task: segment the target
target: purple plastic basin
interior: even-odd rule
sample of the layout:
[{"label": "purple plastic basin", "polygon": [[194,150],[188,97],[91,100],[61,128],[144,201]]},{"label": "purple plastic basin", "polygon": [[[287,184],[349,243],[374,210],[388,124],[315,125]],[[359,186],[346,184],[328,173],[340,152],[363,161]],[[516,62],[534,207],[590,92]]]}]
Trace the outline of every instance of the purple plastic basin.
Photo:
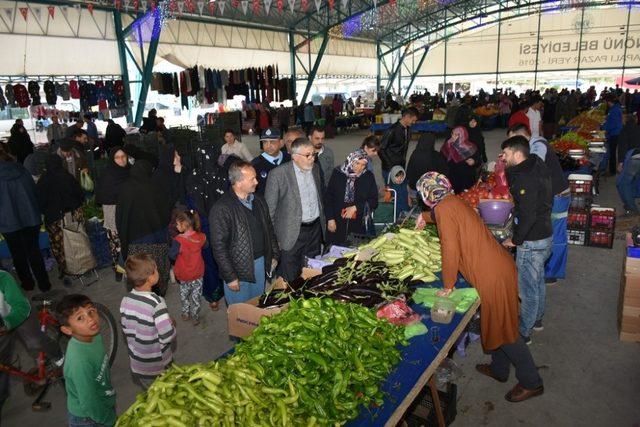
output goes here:
[{"label": "purple plastic basin", "polygon": [[482,218],[486,224],[497,225],[501,225],[505,223],[509,217],[514,206],[512,202],[507,200],[499,200],[495,200],[487,201],[483,201],[478,204],[478,209]]}]

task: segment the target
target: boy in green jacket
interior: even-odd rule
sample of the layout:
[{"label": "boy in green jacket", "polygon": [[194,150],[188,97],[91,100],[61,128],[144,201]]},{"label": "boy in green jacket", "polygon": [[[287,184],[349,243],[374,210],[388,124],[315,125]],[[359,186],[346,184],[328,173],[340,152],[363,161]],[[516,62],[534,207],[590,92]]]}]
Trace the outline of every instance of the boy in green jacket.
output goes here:
[{"label": "boy in green jacket", "polygon": [[[13,355],[12,336],[11,331],[20,325],[26,320],[30,313],[30,306],[28,301],[22,293],[14,278],[8,273],[4,271],[0,271],[0,363],[5,364],[11,364]],[[0,372],[0,411],[9,395],[10,385],[10,377],[8,373]]]},{"label": "boy in green jacket", "polygon": [[105,352],[100,329],[98,312],[91,300],[86,295],[72,294],[64,297],[58,304],[56,309],[63,333],[72,337],[68,344],[65,357],[64,368],[65,387],[67,394],[67,403],[69,427],[90,426],[98,427],[107,426],[113,426],[116,420],[115,405],[115,392],[111,384],[108,358]]}]

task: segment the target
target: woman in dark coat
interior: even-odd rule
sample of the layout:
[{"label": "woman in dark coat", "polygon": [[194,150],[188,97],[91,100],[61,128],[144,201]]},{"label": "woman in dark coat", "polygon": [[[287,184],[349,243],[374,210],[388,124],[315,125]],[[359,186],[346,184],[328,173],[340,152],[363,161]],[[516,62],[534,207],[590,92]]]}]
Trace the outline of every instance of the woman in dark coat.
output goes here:
[{"label": "woman in dark coat", "polygon": [[125,143],[126,132],[124,130],[121,126],[110,119],[106,129],[104,143],[105,141],[105,149],[110,150],[117,146],[123,146]]},{"label": "woman in dark coat", "polygon": [[10,137],[8,141],[9,148],[12,154],[20,164],[23,164],[28,155],[34,152],[34,146],[25,127],[19,123],[15,123],[10,130]]},{"label": "woman in dark coat", "polygon": [[446,160],[441,153],[435,150],[435,145],[436,139],[435,134],[428,132],[421,135],[416,147],[409,160],[407,170],[407,182],[410,189],[415,190],[415,186],[418,179],[425,173],[429,171],[435,171],[448,176],[448,165]]},{"label": "woman in dark coat", "polygon": [[41,221],[41,215],[37,198],[36,186],[29,172],[15,161],[0,143],[0,232],[5,239],[12,258],[15,269],[24,290],[33,290],[36,281],[41,292],[47,292],[51,286],[39,246],[39,236]]},{"label": "woman in dark coat", "polygon": [[63,278],[66,271],[66,264],[63,239],[63,230],[65,219],[71,221],[84,222],[82,207],[84,200],[84,192],[79,183],[67,170],[61,157],[55,154],[51,154],[47,158],[45,164],[46,170],[38,182],[37,187],[38,199],[50,241],[52,253],[58,264],[59,270],[59,277]]},{"label": "woman in dark coat", "polygon": [[367,168],[367,155],[362,149],[358,149],[347,157],[343,165],[334,169],[326,189],[324,209],[327,220],[327,243],[338,245],[344,245],[349,233],[366,234],[365,223],[366,218],[378,205],[378,193],[374,175]]},{"label": "woman in dark coat", "polygon": [[116,146],[110,149],[108,156],[108,163],[105,169],[98,179],[95,192],[95,197],[96,203],[102,205],[104,216],[104,226],[108,234],[110,250],[116,275],[116,280],[120,281],[124,272],[122,266],[124,261],[120,256],[120,240],[118,236],[115,215],[118,198],[122,186],[129,177],[130,166],[128,161],[128,157],[121,146]]},{"label": "woman in dark coat", "polygon": [[181,206],[185,206],[186,202],[186,179],[188,174],[187,169],[183,164],[181,156],[175,149],[173,145],[170,144],[162,147],[159,156],[158,166],[153,175],[153,180],[167,195],[169,204],[173,209],[177,203]]},{"label": "woman in dark coat", "polygon": [[476,146],[469,139],[468,133],[466,128],[462,126],[453,128],[451,136],[445,143],[440,151],[447,161],[449,169],[449,178],[456,194],[460,193],[467,189],[471,188],[476,182],[476,168],[481,159],[480,154]]},{"label": "woman in dark coat", "polygon": [[148,253],[153,257],[157,265],[160,278],[158,284],[154,289],[159,295],[165,296],[169,275],[168,246],[168,238],[167,229],[170,222],[171,212],[171,205],[166,195],[166,190],[158,185],[152,178],[153,169],[150,163],[145,160],[139,160],[131,168],[129,178],[125,181],[119,193],[116,208],[116,225],[121,244],[121,251],[123,259],[136,253]]},{"label": "woman in dark coat", "polygon": [[480,167],[483,163],[487,163],[488,160],[486,152],[486,146],[484,137],[478,120],[476,116],[471,116],[467,128],[468,133],[470,141],[476,145],[478,152],[477,158],[481,161],[477,163],[476,167]]}]

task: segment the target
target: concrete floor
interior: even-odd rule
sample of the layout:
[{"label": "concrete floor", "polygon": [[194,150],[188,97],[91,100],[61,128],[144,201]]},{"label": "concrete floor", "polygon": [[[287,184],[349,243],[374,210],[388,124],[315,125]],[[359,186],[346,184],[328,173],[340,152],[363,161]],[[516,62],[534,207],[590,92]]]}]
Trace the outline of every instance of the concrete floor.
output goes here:
[{"label": "concrete floor", "polygon": [[[545,382],[546,391],[543,396],[521,404],[509,404],[502,397],[516,382],[513,375],[508,384],[501,384],[476,374],[474,364],[488,360],[479,344],[471,344],[466,358],[454,356],[463,373],[458,380],[458,414],[454,426],[494,425],[611,426],[630,426],[640,424],[640,344],[620,342],[617,337],[617,306],[624,242],[618,238],[612,250],[582,247],[570,247],[567,279],[548,289],[547,312],[544,331],[534,335],[531,350]],[[182,364],[212,360],[228,350],[233,346],[227,335],[225,307],[215,313],[205,308],[202,325],[195,327],[178,320],[178,347],[175,357],[177,363]],[[60,386],[52,388],[48,396],[53,408],[47,413],[31,412],[31,399],[26,397],[19,382],[12,383],[12,395],[6,403],[2,416],[3,426],[33,425],[66,426],[65,394]],[[120,337],[117,357],[111,370],[112,382],[117,392],[117,410],[122,413],[133,401],[139,390],[130,380],[125,342]],[[101,280],[86,289],[74,282],[73,291],[81,292],[106,305],[116,314],[125,289],[123,284],[116,283],[110,269],[100,271]],[[362,141],[366,133],[354,132],[326,142],[334,150],[336,161],[340,161]],[[601,183],[600,205],[620,208],[613,181],[609,179]],[[495,158],[504,133],[500,130],[486,133],[488,158]],[[179,301],[175,287],[169,290],[167,300],[171,315],[179,319]],[[244,139],[252,152],[257,153],[256,137]],[[23,367],[31,363],[25,355],[21,354]],[[379,161],[375,160],[378,181],[380,184]]]}]

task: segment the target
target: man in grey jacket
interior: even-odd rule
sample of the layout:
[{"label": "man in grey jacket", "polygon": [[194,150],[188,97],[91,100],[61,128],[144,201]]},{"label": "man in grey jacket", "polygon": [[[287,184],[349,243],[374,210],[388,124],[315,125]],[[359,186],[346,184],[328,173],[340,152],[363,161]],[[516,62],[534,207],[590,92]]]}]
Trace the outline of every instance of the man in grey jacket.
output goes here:
[{"label": "man in grey jacket", "polygon": [[320,174],[318,166],[314,164],[315,156],[313,143],[305,138],[298,138],[292,144],[292,160],[272,170],[268,175],[265,196],[281,252],[277,273],[289,283],[300,276],[305,256],[313,257],[319,254],[323,235],[326,225],[322,203]]},{"label": "man in grey jacket", "polygon": [[316,157],[316,162],[320,168],[319,172],[323,187],[322,192],[324,194],[324,188],[328,187],[329,180],[335,166],[335,161],[333,151],[325,145],[325,131],[323,127],[318,126],[314,126],[309,136],[309,140],[312,142]]}]

